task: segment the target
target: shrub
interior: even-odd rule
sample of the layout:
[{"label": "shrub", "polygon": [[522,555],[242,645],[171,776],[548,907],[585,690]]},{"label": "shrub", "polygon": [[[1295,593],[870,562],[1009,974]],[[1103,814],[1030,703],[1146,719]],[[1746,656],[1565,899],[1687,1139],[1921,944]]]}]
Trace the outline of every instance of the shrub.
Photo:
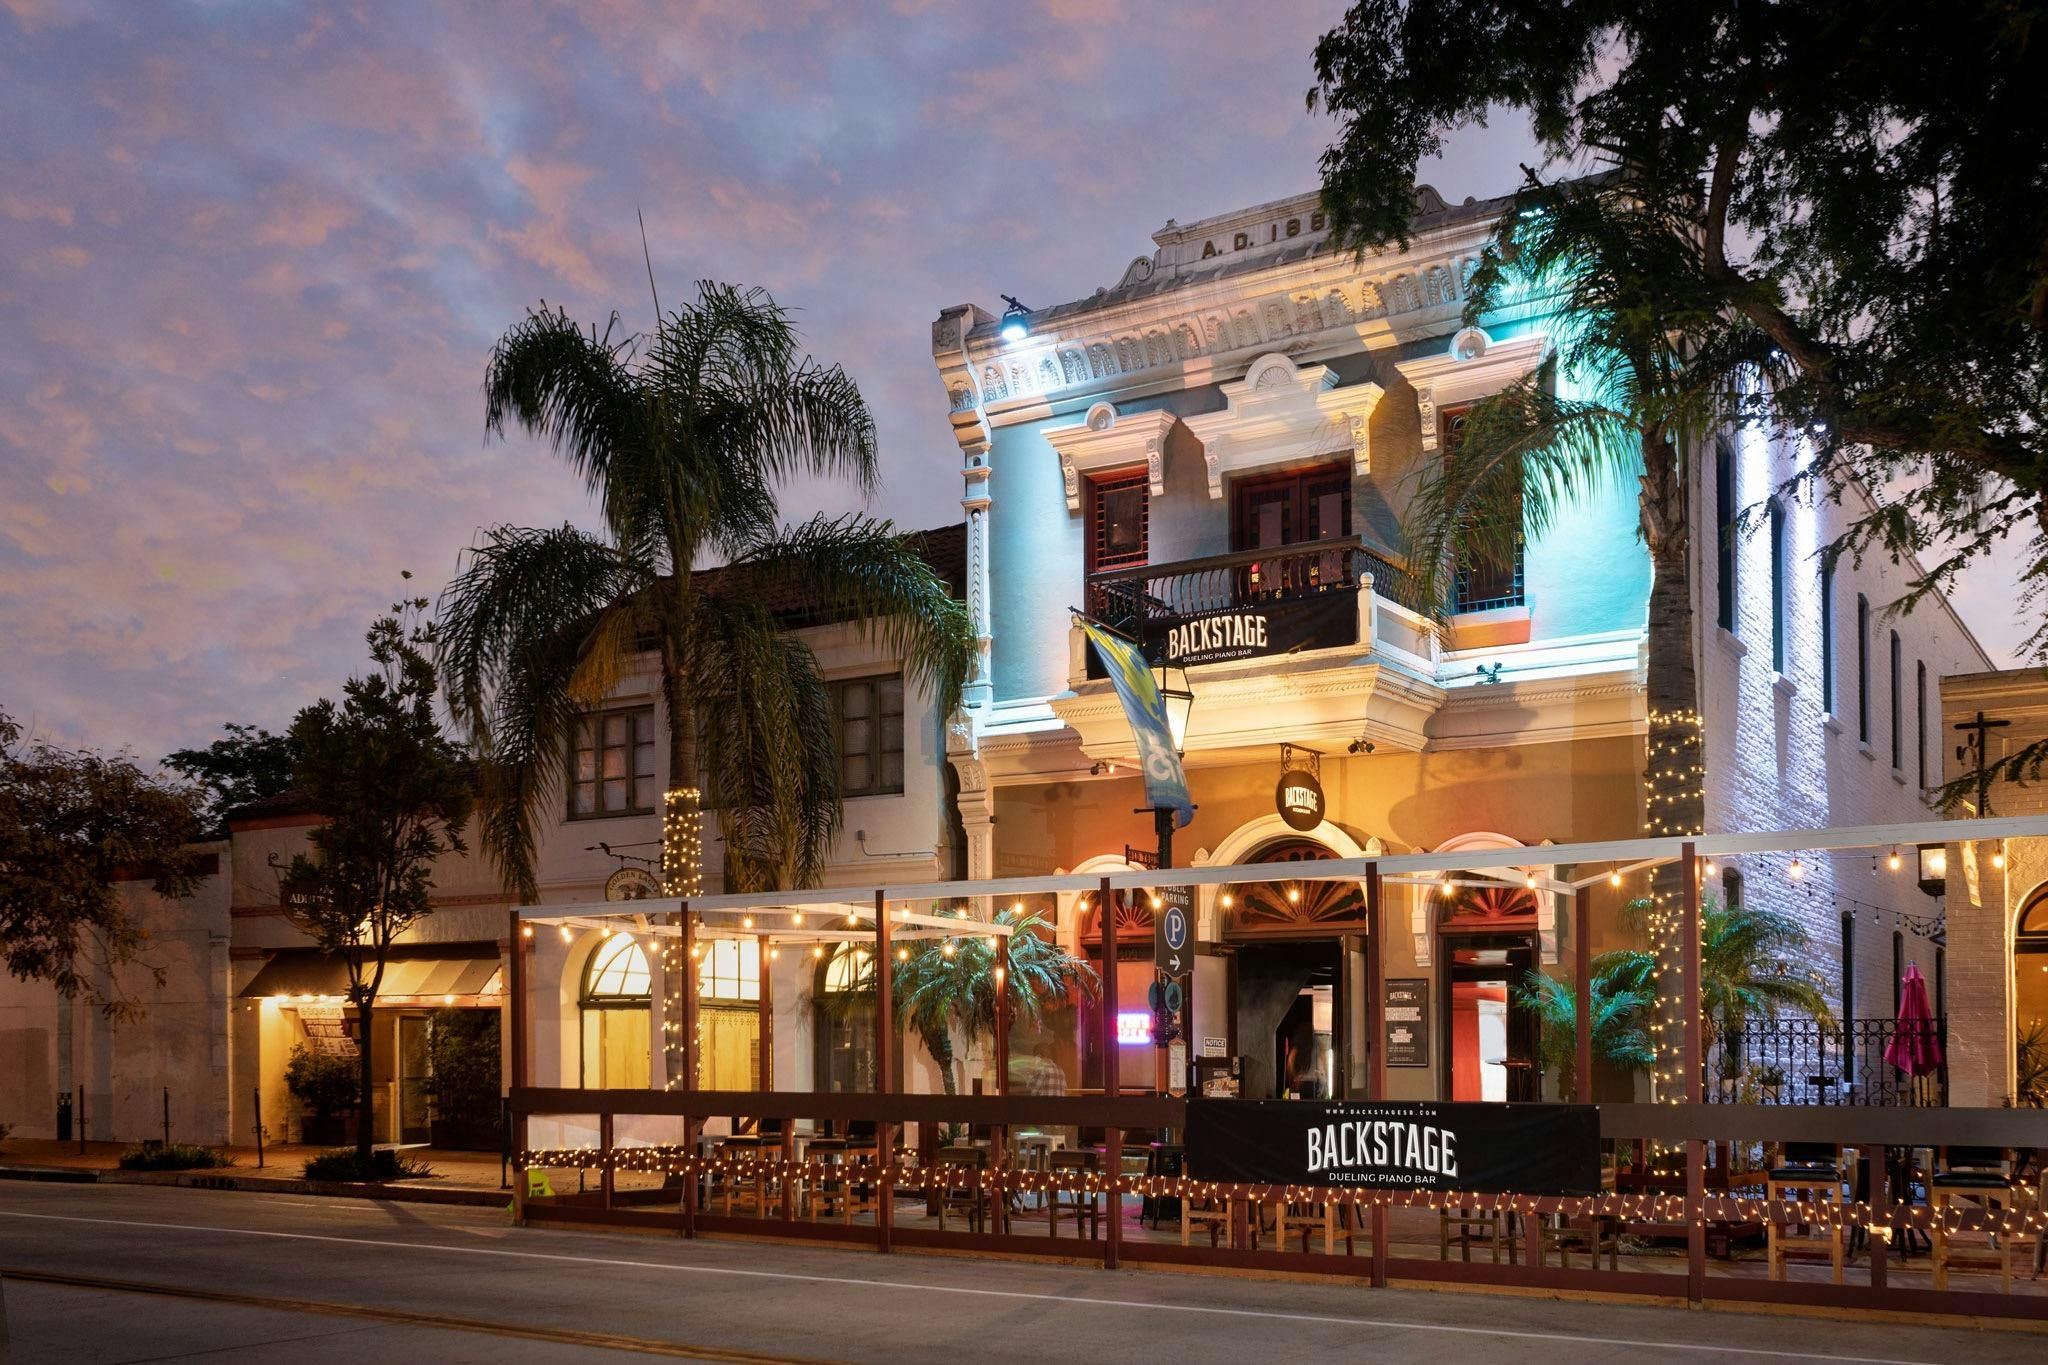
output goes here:
[{"label": "shrub", "polygon": [[196,1169],[212,1169],[233,1165],[233,1157],[216,1149],[189,1143],[155,1143],[132,1146],[121,1154],[117,1164],[124,1170],[153,1171],[170,1171]]},{"label": "shrub", "polygon": [[374,1182],[428,1177],[435,1173],[429,1166],[392,1149],[377,1149],[372,1152],[367,1172],[359,1163],[357,1151],[350,1149],[341,1149],[323,1153],[307,1161],[304,1168],[304,1176],[310,1180],[349,1182]]},{"label": "shrub", "polygon": [[287,1088],[303,1109],[323,1119],[355,1108],[359,1089],[359,1064],[356,1059],[311,1051],[300,1045],[293,1048],[284,1071]]}]

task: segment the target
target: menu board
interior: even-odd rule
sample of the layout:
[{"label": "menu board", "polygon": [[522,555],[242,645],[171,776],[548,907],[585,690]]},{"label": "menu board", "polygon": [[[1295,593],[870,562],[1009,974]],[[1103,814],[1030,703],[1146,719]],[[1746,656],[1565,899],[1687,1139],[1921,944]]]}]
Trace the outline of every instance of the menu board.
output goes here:
[{"label": "menu board", "polygon": [[1391,1067],[1427,1067],[1429,1063],[1429,1035],[1428,1016],[1429,982],[1427,978],[1388,979],[1385,983],[1384,1009],[1385,1047],[1386,1064]]},{"label": "menu board", "polygon": [[353,1058],[358,1055],[357,1043],[349,1034],[342,1007],[336,1003],[304,1002],[296,1006],[299,1019],[306,1033],[308,1050],[314,1053]]}]

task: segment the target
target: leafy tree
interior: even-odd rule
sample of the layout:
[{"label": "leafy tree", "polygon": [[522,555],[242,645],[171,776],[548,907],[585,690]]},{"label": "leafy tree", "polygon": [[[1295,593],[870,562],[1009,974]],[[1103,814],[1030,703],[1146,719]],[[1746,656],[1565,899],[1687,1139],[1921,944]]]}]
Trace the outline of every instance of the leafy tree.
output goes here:
[{"label": "leafy tree", "polygon": [[1839,499],[1853,481],[1875,497],[1826,552],[1917,554],[1928,567],[1896,605],[1903,609],[1950,584],[1959,570],[2010,533],[2025,542],[2024,600],[2035,606],[2048,579],[2048,425],[2048,156],[2048,103],[2039,99],[2040,36],[2048,19],[2039,0],[2004,0],[1940,9],[1898,0],[1712,0],[1683,5],[1565,4],[1523,0],[1362,0],[1317,44],[1311,105],[1325,107],[1341,124],[1322,160],[1324,201],[1340,239],[1362,250],[1409,238],[1417,162],[1441,150],[1445,133],[1504,107],[1527,115],[1544,150],[1558,162],[1597,168],[1687,246],[1672,263],[1773,344],[1770,384],[1760,392],[1772,419],[1803,436],[1812,454],[1794,481]]},{"label": "leafy tree", "polygon": [[[940,1070],[945,1094],[957,1094],[955,1031],[970,1041],[994,1036],[997,1010],[996,970],[1002,965],[1002,947],[992,936],[975,935],[952,939],[922,939],[905,945],[907,955],[892,964],[892,1003],[899,1022],[915,1032]],[[1052,926],[1036,911],[1015,908],[998,912],[994,922],[1010,927],[1008,992],[1012,1021],[1035,1028],[1053,1001],[1095,994],[1099,979],[1093,966],[1059,948]],[[851,988],[819,997],[827,1009],[846,1013],[873,1006],[877,990],[873,959],[865,957]]]},{"label": "leafy tree", "polygon": [[420,622],[427,600],[420,598],[397,604],[366,633],[374,671],[345,683],[341,704],[325,699],[300,711],[289,734],[298,754],[293,783],[322,821],[308,833],[309,852],[296,855],[282,877],[284,900],[295,923],[324,951],[342,958],[348,973],[347,999],[358,1015],[360,1045],[357,1157],[368,1170],[372,1141],[373,1094],[371,1048],[373,1007],[393,941],[431,912],[432,865],[442,854],[466,852],[461,832],[472,806],[471,770],[462,752],[443,732],[435,714],[436,680],[430,655],[438,640],[434,625]]},{"label": "leafy tree", "polygon": [[[1576,503],[1633,480],[1637,488],[1638,533],[1647,548],[1653,576],[1647,608],[1645,791],[1651,833],[1696,834],[1704,830],[1704,741],[1699,717],[1690,541],[1690,463],[1716,421],[1739,401],[1736,376],[1767,349],[1757,332],[1727,320],[1715,294],[1699,278],[1697,244],[1605,181],[1545,185],[1532,179],[1507,210],[1469,285],[1465,314],[1468,324],[1538,297],[1551,318],[1555,351],[1539,368],[1469,410],[1459,438],[1421,473],[1403,523],[1427,603],[1448,604],[1451,572],[1486,562],[1513,561],[1525,534],[1543,535]],[[1659,1008],[1668,1037],[1682,1024],[1675,962],[1666,962]],[[1676,864],[1660,869],[1653,888],[1660,903],[1674,905],[1682,889]]]},{"label": "leafy tree", "polygon": [[[143,772],[127,755],[112,756],[39,742],[22,743],[18,724],[0,711],[0,951],[10,972],[19,979],[47,981],[67,998],[85,996],[111,1016],[130,1017],[140,1008],[121,993],[113,968],[136,961],[147,941],[113,886],[117,880],[147,877],[160,897],[183,898],[196,887],[197,853],[188,846],[200,833],[194,791]],[[165,978],[161,968],[150,968],[158,984]]]},{"label": "leafy tree", "polygon": [[492,1147],[498,1142],[503,1078],[499,1012],[491,1010],[446,1008],[435,1012],[428,1039],[430,1074],[425,1087],[433,1106],[438,1146],[451,1141]]},{"label": "leafy tree", "polygon": [[[614,341],[617,316],[603,333],[583,331],[561,311],[536,311],[500,339],[485,378],[487,431],[500,434],[508,422],[545,437],[582,477],[599,504],[604,533],[495,527],[483,537],[442,599],[442,665],[455,713],[490,762],[482,801],[482,840],[517,893],[532,899],[535,816],[559,809],[577,717],[604,699],[641,649],[658,655],[669,742],[663,876],[671,895],[700,886],[700,852],[691,837],[705,804],[717,812],[733,890],[811,884],[842,817],[833,718],[816,660],[774,604],[801,602],[806,620],[835,619],[900,653],[911,681],[929,685],[946,708],[956,699],[973,647],[966,611],[908,538],[869,518],[822,519],[779,530],[775,484],[791,475],[847,476],[865,493],[876,484],[873,418],[850,376],[801,354],[789,315],[763,291],[701,282],[696,300],[660,318],[652,336]],[[709,555],[729,561],[709,585],[692,567]]]},{"label": "leafy tree", "polygon": [[196,784],[205,794],[203,817],[210,829],[224,832],[228,812],[240,806],[290,790],[295,756],[290,735],[276,735],[260,727],[228,722],[225,736],[202,748],[186,748],[171,752],[164,764]]},{"label": "leafy tree", "polygon": [[[1643,1018],[1655,1007],[1654,991],[1643,987],[1631,987],[1616,971],[1601,972],[1596,964],[1589,989],[1593,1055],[1624,1071],[1649,1071],[1656,1059]],[[1560,1094],[1567,1099],[1590,1103],[1590,1088],[1582,1095],[1577,1078],[1577,1004],[1575,980],[1569,976],[1550,977],[1533,971],[1516,988],[1517,1003],[1535,1012],[1540,1022],[1540,1053],[1544,1069],[1559,1078]]]}]

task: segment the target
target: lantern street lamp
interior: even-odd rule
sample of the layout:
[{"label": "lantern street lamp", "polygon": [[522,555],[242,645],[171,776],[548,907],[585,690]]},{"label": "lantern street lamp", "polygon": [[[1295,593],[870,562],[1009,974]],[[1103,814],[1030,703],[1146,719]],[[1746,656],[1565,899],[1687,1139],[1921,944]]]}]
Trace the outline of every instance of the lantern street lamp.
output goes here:
[{"label": "lantern street lamp", "polygon": [[1005,294],[1001,296],[1008,306],[1002,315],[999,325],[999,334],[1004,342],[1014,344],[1027,338],[1030,334],[1029,311],[1013,296]]},{"label": "lantern street lamp", "polygon": [[1945,894],[1947,873],[1947,849],[1945,844],[1935,843],[1917,845],[1919,887],[1929,896],[1939,896]]}]

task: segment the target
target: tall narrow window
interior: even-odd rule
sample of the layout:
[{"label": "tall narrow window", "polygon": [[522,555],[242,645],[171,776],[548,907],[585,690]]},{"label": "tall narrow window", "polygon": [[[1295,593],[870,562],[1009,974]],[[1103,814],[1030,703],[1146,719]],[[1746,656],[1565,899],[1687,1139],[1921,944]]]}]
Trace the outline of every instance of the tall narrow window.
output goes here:
[{"label": "tall narrow window", "polygon": [[1927,668],[1924,660],[1916,662],[1916,747],[1917,783],[1924,791],[1928,786],[1927,759]]},{"label": "tall narrow window", "polygon": [[1858,593],[1856,609],[1856,631],[1858,731],[1859,740],[1867,745],[1871,738],[1871,725],[1869,691],[1869,637],[1870,611],[1867,596]]},{"label": "tall narrow window", "polygon": [[1786,674],[1786,517],[1782,502],[1773,498],[1769,510],[1772,667],[1780,675]]},{"label": "tall narrow window", "polygon": [[1149,497],[1147,475],[1139,472],[1088,481],[1088,513],[1087,572],[1145,564],[1147,560],[1148,544]]},{"label": "tall narrow window", "polygon": [[655,742],[652,707],[597,712],[578,719],[572,733],[567,814],[572,818],[591,818],[643,813],[653,810]]},{"label": "tall narrow window", "polygon": [[1736,559],[1734,537],[1735,507],[1734,456],[1728,442],[1717,443],[1715,466],[1716,492],[1718,623],[1722,629],[1733,632],[1735,624]]},{"label": "tall narrow window", "polygon": [[1903,980],[1905,968],[1905,949],[1903,932],[1895,930],[1892,936],[1892,1014],[1896,1019],[1902,1002]]},{"label": "tall narrow window", "polygon": [[1840,984],[1843,1019],[1847,1020],[1855,1016],[1855,941],[1853,912],[1843,911],[1840,915]]},{"label": "tall narrow window", "polygon": [[1834,572],[1832,563],[1824,560],[1821,568],[1819,612],[1821,663],[1821,688],[1822,710],[1831,716],[1836,710],[1835,680],[1835,635],[1833,613]]},{"label": "tall narrow window", "polygon": [[904,693],[901,675],[844,680],[833,683],[841,759],[841,795],[847,797],[901,793],[904,789]]},{"label": "tall narrow window", "polygon": [[1892,768],[1897,771],[1902,769],[1903,708],[1902,703],[1902,644],[1896,630],[1889,634],[1889,696],[1891,712],[1890,721],[1890,756]]}]

